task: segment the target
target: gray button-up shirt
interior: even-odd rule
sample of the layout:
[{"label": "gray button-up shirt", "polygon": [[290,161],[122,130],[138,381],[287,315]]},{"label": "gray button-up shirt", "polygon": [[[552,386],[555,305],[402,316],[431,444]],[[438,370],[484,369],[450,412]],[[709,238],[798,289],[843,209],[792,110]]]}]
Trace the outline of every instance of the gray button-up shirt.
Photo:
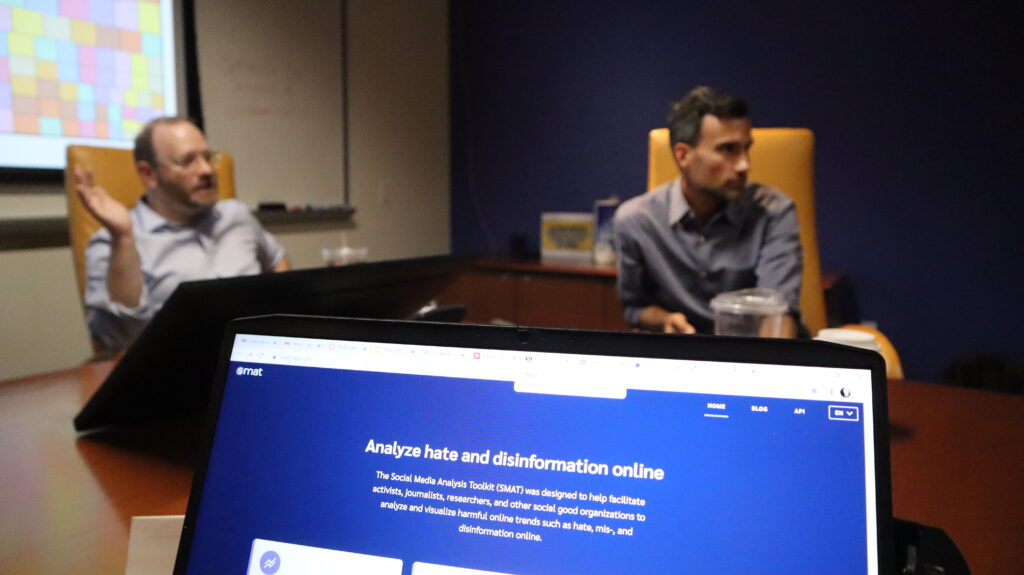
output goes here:
[{"label": "gray button-up shirt", "polygon": [[107,286],[107,274],[111,249],[111,237],[107,229],[101,229],[90,239],[85,252],[87,282],[84,296],[87,312],[87,324],[92,337],[108,349],[124,349],[136,338],[181,282],[257,274],[271,271],[284,256],[284,250],[270,234],[265,231],[245,204],[237,200],[224,200],[217,203],[206,216],[194,225],[184,225],[168,222],[141,199],[131,211],[131,219],[143,277],[143,288],[139,305],[131,308],[111,300]]},{"label": "gray button-up shirt", "polygon": [[713,333],[713,313],[708,303],[718,293],[752,287],[769,287],[781,290],[798,320],[802,267],[802,254],[794,203],[777,189],[751,183],[744,192],[705,222],[698,222],[682,193],[679,179],[623,203],[617,211],[613,222],[618,262],[618,292],[624,307],[626,323],[636,326],[642,309],[656,304],[667,310],[684,314],[699,333]]}]

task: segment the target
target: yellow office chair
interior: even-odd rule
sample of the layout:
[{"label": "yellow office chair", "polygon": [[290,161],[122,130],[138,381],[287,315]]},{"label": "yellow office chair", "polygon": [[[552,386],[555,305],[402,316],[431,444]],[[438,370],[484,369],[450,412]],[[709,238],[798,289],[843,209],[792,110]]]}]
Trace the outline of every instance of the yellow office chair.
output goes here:
[{"label": "yellow office chair", "polygon": [[[802,128],[753,128],[752,133],[755,144],[750,151],[751,163],[750,180],[779,188],[796,203],[801,244],[804,254],[803,281],[800,302],[803,319],[811,335],[828,326],[821,277],[820,259],[816,229],[813,178],[813,156],[814,136],[810,130]],[[666,127],[649,132],[648,190],[679,177],[679,170],[669,145],[669,133]],[[888,378],[899,379],[904,377],[898,354],[889,339],[876,329],[858,325],[846,325],[842,327],[873,333],[881,347],[881,354],[886,362]]]},{"label": "yellow office chair", "polygon": [[[95,183],[106,190],[110,195],[130,208],[134,206],[145,190],[135,168],[132,150],[84,146],[68,146],[65,174],[65,183],[68,211],[68,222],[73,261],[80,299],[83,300],[86,278],[84,252],[88,241],[101,225],[86,209],[80,200],[75,189],[74,167],[81,165],[93,169]],[[217,176],[219,197],[223,199],[235,197],[233,160],[227,152],[219,152],[213,161]],[[94,351],[100,351],[97,343],[93,341]]]},{"label": "yellow office chair", "polygon": [[840,326],[843,329],[849,329],[869,333],[873,335],[880,346],[879,352],[885,361],[887,376],[890,379],[904,379],[904,375],[902,365],[897,351],[889,339],[877,329],[867,326],[859,324],[848,324]]},{"label": "yellow office chair", "polygon": [[[756,128],[752,131],[754,143],[750,153],[751,165],[749,180],[779,188],[795,201],[804,260],[803,281],[800,300],[801,311],[804,323],[812,335],[827,325],[816,229],[813,178],[813,156],[814,136],[810,130],[802,128]],[[669,144],[669,133],[666,127],[649,132],[648,190],[679,177],[679,170]]]}]

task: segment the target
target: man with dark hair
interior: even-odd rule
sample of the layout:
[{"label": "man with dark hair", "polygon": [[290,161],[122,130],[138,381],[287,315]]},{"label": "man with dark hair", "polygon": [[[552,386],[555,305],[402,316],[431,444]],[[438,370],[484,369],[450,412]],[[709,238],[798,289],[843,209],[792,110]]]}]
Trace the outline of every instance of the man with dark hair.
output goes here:
[{"label": "man with dark hair", "polygon": [[628,324],[647,330],[674,333],[712,333],[714,324],[710,301],[716,294],[751,287],[769,287],[781,290],[791,309],[784,324],[784,335],[795,336],[799,323],[799,296],[802,272],[802,257],[794,203],[777,189],[748,182],[749,150],[753,143],[747,105],[743,100],[707,87],[697,87],[673,105],[668,120],[673,155],[680,170],[680,178],[625,202],[616,213],[614,225],[618,262],[618,290]]},{"label": "man with dark hair", "polygon": [[104,226],[90,239],[85,252],[87,280],[85,294],[88,327],[93,338],[107,350],[126,349],[181,282],[287,270],[289,266],[282,247],[262,227],[242,201],[218,199],[216,175],[211,163],[214,155],[200,129],[184,118],[159,118],[148,123],[136,138],[134,154],[138,173],[147,191],[131,211],[94,183],[91,169],[76,167],[76,190],[86,209]]}]

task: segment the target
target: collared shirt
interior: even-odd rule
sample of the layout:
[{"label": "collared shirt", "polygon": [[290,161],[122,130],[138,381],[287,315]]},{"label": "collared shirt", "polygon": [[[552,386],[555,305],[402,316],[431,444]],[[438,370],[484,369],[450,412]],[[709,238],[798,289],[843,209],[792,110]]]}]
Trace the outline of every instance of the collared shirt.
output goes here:
[{"label": "collared shirt", "polygon": [[109,350],[124,349],[136,338],[181,282],[256,274],[272,271],[284,256],[284,250],[269,233],[264,230],[248,208],[240,200],[221,200],[198,223],[186,225],[169,222],[152,209],[145,200],[140,200],[130,214],[143,277],[143,287],[139,305],[133,309],[111,300],[107,286],[107,274],[111,249],[111,234],[103,227],[90,239],[85,252],[87,281],[84,300],[88,309],[87,324],[92,337]]},{"label": "collared shirt", "polygon": [[802,268],[802,254],[794,203],[777,189],[751,183],[742,194],[703,223],[697,219],[682,193],[680,178],[624,203],[617,211],[614,220],[615,243],[618,256],[618,293],[625,309],[625,320],[629,325],[638,326],[641,310],[653,304],[670,311],[683,313],[699,333],[713,333],[714,316],[709,302],[716,294],[751,287],[770,287],[780,290],[798,319]]}]

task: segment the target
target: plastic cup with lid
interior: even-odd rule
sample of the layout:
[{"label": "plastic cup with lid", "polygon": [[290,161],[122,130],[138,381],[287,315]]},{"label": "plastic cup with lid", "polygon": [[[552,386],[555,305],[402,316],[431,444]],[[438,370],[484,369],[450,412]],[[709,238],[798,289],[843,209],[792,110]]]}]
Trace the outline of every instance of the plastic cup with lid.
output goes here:
[{"label": "plastic cup with lid", "polygon": [[749,288],[720,294],[711,300],[710,305],[715,315],[715,335],[722,335],[752,337],[781,337],[784,317],[790,307],[780,291],[770,288]]},{"label": "plastic cup with lid", "polygon": [[878,352],[882,349],[876,338],[872,333],[852,329],[836,328],[827,328],[819,331],[815,340],[832,342],[870,350]]},{"label": "plastic cup with lid", "polygon": [[368,252],[368,247],[350,247],[346,245],[338,248],[322,248],[321,253],[323,261],[327,267],[331,267],[342,266],[359,263],[363,263],[367,260]]}]

